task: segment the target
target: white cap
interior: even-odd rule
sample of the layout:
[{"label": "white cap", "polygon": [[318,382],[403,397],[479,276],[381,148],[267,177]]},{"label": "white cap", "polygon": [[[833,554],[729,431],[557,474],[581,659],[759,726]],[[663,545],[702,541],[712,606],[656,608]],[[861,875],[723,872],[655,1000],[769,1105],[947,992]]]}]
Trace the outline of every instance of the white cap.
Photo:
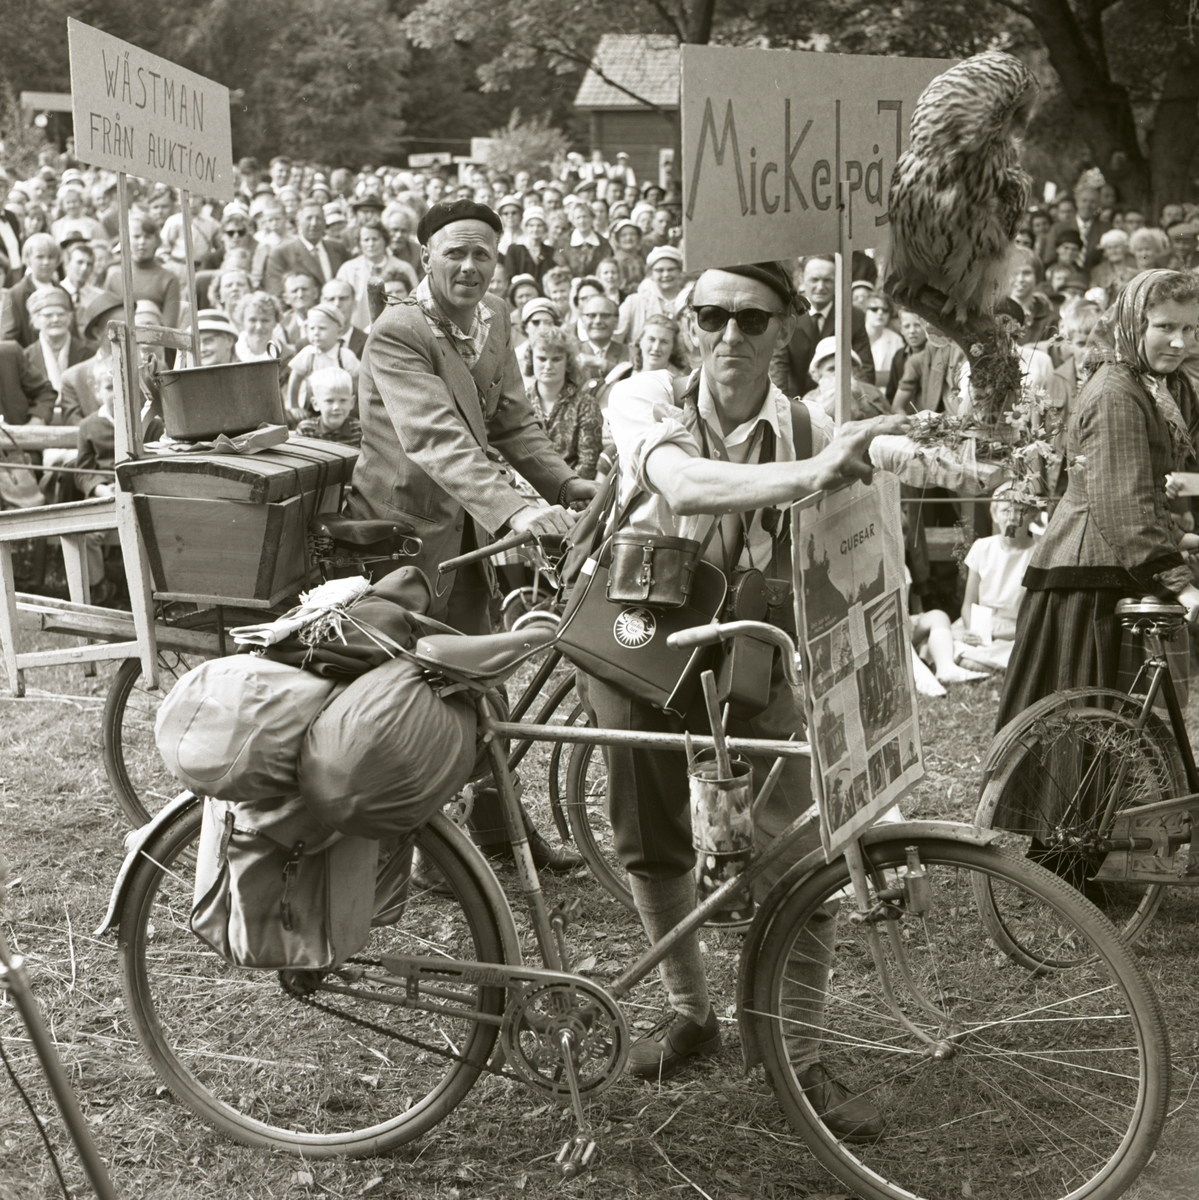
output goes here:
[{"label": "white cap", "polygon": [[[820,364],[830,358],[836,357],[836,339],[832,335],[821,339],[816,346],[810,364],[810,371],[818,368]],[[857,352],[851,349],[851,357],[854,365],[861,366],[862,362]]]}]

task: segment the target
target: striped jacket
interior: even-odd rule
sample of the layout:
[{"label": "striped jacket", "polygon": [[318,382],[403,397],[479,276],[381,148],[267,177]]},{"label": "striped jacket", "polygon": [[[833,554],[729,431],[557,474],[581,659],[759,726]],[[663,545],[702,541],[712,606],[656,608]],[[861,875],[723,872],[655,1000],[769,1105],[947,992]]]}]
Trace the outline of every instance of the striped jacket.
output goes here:
[{"label": "striped jacket", "polygon": [[[1034,552],[1023,583],[1029,589],[1117,589],[1135,593],[1176,592],[1191,581],[1191,574],[1169,532],[1165,477],[1175,466],[1167,423],[1159,414],[1153,400],[1128,367],[1117,363],[1101,367],[1075,398],[1067,439],[1066,460],[1069,474],[1067,490]],[[1195,414],[1184,411],[1190,425]]]}]

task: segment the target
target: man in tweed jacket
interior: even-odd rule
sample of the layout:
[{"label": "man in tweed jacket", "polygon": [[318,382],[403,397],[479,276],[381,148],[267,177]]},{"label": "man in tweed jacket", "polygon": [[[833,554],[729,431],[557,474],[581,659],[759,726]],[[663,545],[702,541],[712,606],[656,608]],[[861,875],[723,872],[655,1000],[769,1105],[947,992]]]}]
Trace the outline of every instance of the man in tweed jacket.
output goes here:
[{"label": "man in tweed jacket", "polygon": [[[435,204],[417,227],[426,276],[410,300],[389,306],[374,324],[365,349],[360,381],[361,454],[355,470],[351,512],[408,524],[424,543],[416,563],[433,579],[437,596],[430,614],[468,633],[488,632],[488,605],[483,573],[472,567],[437,581],[437,564],[497,535],[512,532],[566,534],[574,518],[564,506],[593,496],[595,484],[578,478],[554,449],[527,400],[512,345],[510,324],[504,302],[486,293],[494,270],[501,223],[493,210],[469,201]],[[513,488],[507,460],[550,504],[549,508],[531,505]]]}]

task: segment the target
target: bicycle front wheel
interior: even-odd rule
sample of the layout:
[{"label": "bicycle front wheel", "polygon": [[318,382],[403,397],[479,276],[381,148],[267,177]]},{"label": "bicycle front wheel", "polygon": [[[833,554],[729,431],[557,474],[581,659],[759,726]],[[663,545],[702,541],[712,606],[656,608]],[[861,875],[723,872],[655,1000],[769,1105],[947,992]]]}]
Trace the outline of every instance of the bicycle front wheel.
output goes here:
[{"label": "bicycle front wheel", "polygon": [[[932,905],[924,916],[901,914],[892,933],[878,929],[899,1009],[931,1042],[916,1037],[887,1003],[867,938],[869,925],[838,921],[835,968],[826,989],[820,979],[829,958],[818,949],[831,940],[829,912],[850,880],[844,858],[818,870],[781,902],[755,962],[752,1016],[756,1038],[773,1089],[789,1119],[823,1165],[859,1196],[873,1200],[1052,1200],[1108,1200],[1123,1193],[1148,1161],[1163,1127],[1169,1090],[1169,1050],[1159,1003],[1109,921],[1053,874],[1007,852],[941,839],[915,841],[930,880]],[[984,876],[1010,912],[1020,912],[1024,943],[1074,963],[1068,969],[1027,971],[995,948],[974,904],[972,881]],[[852,1095],[870,1102],[881,1116],[881,1130],[853,1146],[817,1110],[810,1067],[815,1059]],[[873,891],[889,885],[884,873],[905,866],[907,839],[864,848]]]},{"label": "bicycle front wheel", "polygon": [[129,886],[120,917],[119,960],[128,1015],[160,1078],[179,1100],[208,1125],[245,1144],[315,1157],[373,1155],[418,1137],[442,1120],[465,1096],[487,1062],[496,1040],[504,1007],[504,988],[457,982],[439,992],[429,1011],[405,1004],[404,982],[369,964],[387,954],[408,954],[491,962],[504,962],[501,921],[453,843],[432,824],[417,832],[415,863],[400,871],[379,918],[395,922],[374,930],[370,942],[346,969],[325,975],[326,984],[309,997],[326,1007],[317,1008],[285,990],[280,972],[230,966],[189,930],[200,805],[183,812],[146,847]]},{"label": "bicycle front wheel", "polygon": [[[1012,826],[1025,832],[1004,834],[1003,845],[1040,863],[1081,891],[1105,913],[1126,940],[1133,941],[1146,927],[1165,897],[1163,885],[1099,881],[1093,877],[1106,856],[1098,847],[1104,815],[1110,805],[1113,814],[1188,792],[1181,760],[1156,715],[1143,731],[1127,713],[1099,707],[1073,707],[1064,696],[1062,706],[1045,715],[1013,742],[984,788],[975,817],[978,827]],[[1025,966],[1038,965],[1021,945],[1005,910],[980,877],[977,899],[989,932],[1006,952],[1024,956]]]}]

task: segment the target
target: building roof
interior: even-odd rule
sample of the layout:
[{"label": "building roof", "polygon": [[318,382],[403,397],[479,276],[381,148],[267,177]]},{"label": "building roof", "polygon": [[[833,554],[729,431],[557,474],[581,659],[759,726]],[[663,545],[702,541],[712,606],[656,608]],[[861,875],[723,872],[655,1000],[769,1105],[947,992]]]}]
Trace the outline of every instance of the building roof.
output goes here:
[{"label": "building roof", "polygon": [[[674,36],[657,34],[641,35],[604,34],[597,48],[594,62],[607,78],[617,82],[651,104],[665,109],[678,109],[680,94],[680,50]],[[642,107],[634,98],[606,81],[595,69],[588,68],[574,102],[577,107],[607,109],[612,108],[629,109]]]}]

